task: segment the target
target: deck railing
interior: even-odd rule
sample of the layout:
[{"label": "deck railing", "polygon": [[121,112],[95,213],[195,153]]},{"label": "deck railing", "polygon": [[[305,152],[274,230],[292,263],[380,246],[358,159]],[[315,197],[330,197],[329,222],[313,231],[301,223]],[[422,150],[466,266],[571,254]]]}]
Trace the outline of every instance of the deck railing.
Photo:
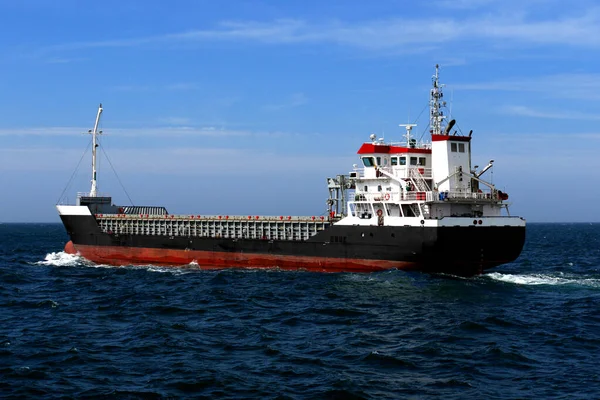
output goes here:
[{"label": "deck railing", "polygon": [[[379,167],[379,169],[384,171],[398,178],[403,179],[407,179],[411,177],[418,176],[422,177],[424,179],[432,179],[432,168],[427,168],[420,166],[387,166],[385,167]],[[358,167],[353,170],[356,178],[365,178],[365,168],[358,168]]]},{"label": "deck railing", "polygon": [[77,192],[77,197],[78,199],[84,197],[110,197],[110,194],[106,193],[101,193],[97,192],[95,196],[91,196],[91,192]]},{"label": "deck railing", "polygon": [[466,200],[493,201],[497,201],[501,199],[497,192],[469,192],[451,191],[447,192],[429,191],[416,191],[400,192],[383,191],[375,193],[360,193],[355,195],[354,201],[379,202],[419,201],[428,201],[426,202],[439,201]]},{"label": "deck railing", "polygon": [[174,237],[178,236],[216,238],[247,239],[276,240],[306,240],[327,228],[332,223],[324,217],[289,217],[237,216],[212,216],[170,215],[166,216],[114,214],[107,215],[97,214],[95,216],[102,231],[115,236],[124,235],[146,235]]}]

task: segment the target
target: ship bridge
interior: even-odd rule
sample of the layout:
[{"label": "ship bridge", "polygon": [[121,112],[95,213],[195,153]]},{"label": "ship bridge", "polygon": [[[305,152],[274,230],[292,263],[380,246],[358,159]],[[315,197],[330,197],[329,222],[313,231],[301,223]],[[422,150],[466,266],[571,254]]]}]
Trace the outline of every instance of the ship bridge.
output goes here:
[{"label": "ship bridge", "polygon": [[360,162],[350,174],[354,190],[354,201],[348,202],[348,220],[342,223],[364,225],[408,225],[427,226],[429,221],[455,217],[467,218],[480,224],[478,218],[488,217],[493,218],[501,217],[503,208],[508,213],[507,195],[482,178],[483,174],[492,167],[493,159],[481,171],[477,165],[473,166],[471,160],[471,141],[472,131],[465,135],[455,130],[456,120],[446,121],[442,89],[444,85],[439,83],[437,66],[433,80],[433,87],[430,93],[430,118],[428,129],[431,135],[430,143],[418,141],[411,136],[415,124],[400,124],[405,128],[404,141],[387,143],[374,134],[370,134],[370,141],[362,144],[358,151]]}]

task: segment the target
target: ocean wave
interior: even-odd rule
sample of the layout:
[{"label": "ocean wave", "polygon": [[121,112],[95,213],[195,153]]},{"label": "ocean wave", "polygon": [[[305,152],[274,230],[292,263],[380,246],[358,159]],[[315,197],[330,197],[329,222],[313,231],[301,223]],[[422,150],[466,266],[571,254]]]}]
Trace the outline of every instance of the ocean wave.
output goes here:
[{"label": "ocean wave", "polygon": [[560,276],[541,274],[522,275],[514,274],[504,274],[495,272],[484,275],[494,280],[521,285],[574,285],[592,287],[600,287],[600,279],[582,276],[572,275],[571,276],[565,275]]},{"label": "ocean wave", "polygon": [[143,270],[148,272],[157,273],[166,273],[174,275],[179,275],[191,273],[201,271],[197,265],[191,263],[177,266],[162,266],[150,264],[142,265],[120,265],[98,264],[94,264],[93,262],[83,259],[84,265],[93,268],[116,269],[123,270],[121,269],[132,270]]},{"label": "ocean wave", "polygon": [[126,268],[135,269],[142,269],[146,270],[150,272],[159,273],[168,273],[174,275],[181,275],[198,272],[202,270],[198,268],[198,264],[191,263],[179,266],[168,266],[146,265],[126,266]]},{"label": "ocean wave", "polygon": [[74,266],[82,264],[83,258],[77,255],[70,254],[62,251],[60,252],[56,252],[48,253],[43,261],[39,261],[33,264],[39,265],[54,266]]},{"label": "ocean wave", "polygon": [[47,253],[44,260],[33,263],[34,265],[57,266],[61,267],[66,266],[85,266],[95,268],[102,268],[113,269],[117,268],[138,269],[143,269],[152,272],[162,273],[181,274],[189,273],[199,270],[198,262],[192,261],[191,263],[178,266],[171,266],[167,267],[154,265],[150,264],[146,265],[137,265],[117,266],[106,264],[96,264],[78,255],[70,254],[63,251],[59,252]]}]

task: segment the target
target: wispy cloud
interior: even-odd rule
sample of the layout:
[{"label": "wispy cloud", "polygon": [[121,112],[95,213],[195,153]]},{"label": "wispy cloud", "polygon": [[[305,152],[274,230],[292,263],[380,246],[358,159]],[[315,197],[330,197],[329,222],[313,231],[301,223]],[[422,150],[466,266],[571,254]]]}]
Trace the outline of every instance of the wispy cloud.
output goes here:
[{"label": "wispy cloud", "polygon": [[77,134],[81,134],[88,131],[89,128],[63,127],[39,127],[37,128],[0,128],[0,136],[68,136],[66,135],[72,136]]},{"label": "wispy cloud", "polygon": [[452,88],[459,90],[507,91],[524,92],[534,92],[543,94],[547,97],[558,98],[592,100],[600,100],[600,73],[565,73],[537,77],[509,79],[500,81],[494,81],[464,84],[452,84]]},{"label": "wispy cloud", "polygon": [[184,117],[178,117],[173,116],[169,117],[163,117],[158,119],[158,122],[163,124],[180,126],[183,125],[189,125],[193,122],[190,118]]},{"label": "wispy cloud", "polygon": [[[214,126],[193,127],[191,126],[170,126],[158,127],[134,128],[104,127],[103,136],[120,137],[149,137],[162,138],[187,136],[208,137],[274,137],[293,136],[297,133],[293,133],[278,131],[256,131],[240,129],[230,129]],[[77,136],[88,132],[89,128],[75,127],[35,127],[33,128],[0,128],[0,136],[45,136],[49,137],[66,136],[77,137]],[[187,118],[171,117],[166,117],[159,120],[160,123],[171,125],[182,125],[191,121]]]},{"label": "wispy cloud", "polygon": [[122,92],[146,92],[150,91],[154,89],[147,85],[133,85],[127,84],[129,85],[118,85],[110,87],[108,89],[113,91]]},{"label": "wispy cloud", "polygon": [[179,82],[181,83],[177,83],[166,85],[165,87],[167,90],[180,91],[195,90],[199,88],[199,84],[192,82]]},{"label": "wispy cloud", "polygon": [[[221,22],[215,29],[200,29],[146,37],[70,43],[47,47],[43,51],[50,52],[113,47],[134,47],[148,45],[168,45],[179,42],[240,41],[270,44],[328,43],[370,50],[400,50],[415,45],[435,45],[466,40],[472,43],[492,42],[505,47],[511,45],[563,45],[595,48],[600,47],[600,8],[591,8],[573,16],[563,15],[557,18],[537,19],[525,13],[511,14],[484,14],[459,18],[448,17],[414,18],[400,17],[353,23],[334,21],[323,23],[312,23],[297,19],[282,19],[264,22],[253,21]],[[466,7],[487,1],[462,0],[459,4]]]},{"label": "wispy cloud", "polygon": [[[245,136],[255,134],[249,131],[224,129],[213,127],[177,127],[170,126],[166,127],[132,128],[106,128],[103,134],[107,135],[125,137],[144,137],[151,136],[155,137],[190,136]],[[12,129],[8,128],[0,129],[0,136],[73,136],[79,134],[86,133],[89,128],[73,127],[49,127],[47,128],[20,128]],[[160,122],[172,125],[179,123],[184,123],[189,120],[185,118],[168,117]]]},{"label": "wispy cloud", "polygon": [[[309,172],[315,173],[327,171],[346,170],[355,160],[352,155],[345,157],[332,157],[328,155],[298,155],[279,152],[266,153],[240,148],[205,148],[193,147],[175,148],[145,149],[112,149],[110,156],[113,164],[121,171],[129,173],[144,172],[146,178],[152,174],[196,176],[203,175],[214,176],[217,168],[220,175],[247,175],[259,176],[263,174],[286,176],[287,173],[302,174]],[[51,171],[71,170],[75,162],[81,158],[82,151],[73,149],[55,148],[0,148],[0,171]],[[277,165],[275,171],[272,165]]]},{"label": "wispy cloud", "polygon": [[434,4],[441,7],[455,9],[474,9],[483,7],[491,5],[498,2],[495,0],[437,0]]},{"label": "wispy cloud", "polygon": [[195,90],[199,88],[199,84],[192,82],[181,82],[177,83],[174,83],[162,85],[149,85],[143,84],[133,85],[129,84],[125,85],[117,85],[108,88],[113,91],[128,92],[139,92],[162,91],[166,90],[171,91],[184,91]]},{"label": "wispy cloud", "polygon": [[56,57],[52,57],[46,60],[45,59],[45,63],[50,64],[66,64],[76,62],[80,62],[88,60],[85,58],[74,58]]},{"label": "wispy cloud", "polygon": [[278,111],[284,109],[293,108],[304,105],[308,102],[308,99],[304,93],[293,93],[286,101],[276,104],[269,104],[263,107],[266,111]]},{"label": "wispy cloud", "polygon": [[545,110],[543,111],[525,106],[518,106],[515,105],[511,106],[506,106],[501,108],[501,112],[505,114],[527,117],[547,119],[588,120],[600,120],[600,115],[588,114],[577,111],[571,111],[567,112],[563,111],[551,112]]}]

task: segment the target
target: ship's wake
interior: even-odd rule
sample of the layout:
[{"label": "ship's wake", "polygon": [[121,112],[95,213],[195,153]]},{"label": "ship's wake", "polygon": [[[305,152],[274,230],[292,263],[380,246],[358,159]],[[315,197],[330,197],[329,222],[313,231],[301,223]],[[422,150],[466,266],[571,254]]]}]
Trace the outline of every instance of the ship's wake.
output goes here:
[{"label": "ship's wake", "polygon": [[532,274],[528,275],[510,274],[504,274],[495,272],[484,275],[494,280],[521,285],[554,285],[577,286],[583,286],[596,288],[600,288],[600,279],[595,277],[586,276],[572,274],[570,275],[561,273],[556,275],[546,274]]},{"label": "ship's wake", "polygon": [[84,260],[81,256],[70,254],[63,251],[57,252],[48,253],[43,261],[36,262],[35,265],[60,266],[75,266],[84,264]]},{"label": "ship's wake", "polygon": [[32,263],[36,265],[40,265],[62,267],[69,267],[80,266],[98,268],[117,268],[140,269],[144,269],[150,271],[150,272],[173,273],[177,274],[191,272],[199,269],[199,265],[195,260],[187,264],[176,266],[167,267],[154,265],[150,264],[146,265],[133,265],[117,266],[105,264],[96,264],[80,256],[61,251],[59,252],[53,252],[46,255],[44,260]]}]

